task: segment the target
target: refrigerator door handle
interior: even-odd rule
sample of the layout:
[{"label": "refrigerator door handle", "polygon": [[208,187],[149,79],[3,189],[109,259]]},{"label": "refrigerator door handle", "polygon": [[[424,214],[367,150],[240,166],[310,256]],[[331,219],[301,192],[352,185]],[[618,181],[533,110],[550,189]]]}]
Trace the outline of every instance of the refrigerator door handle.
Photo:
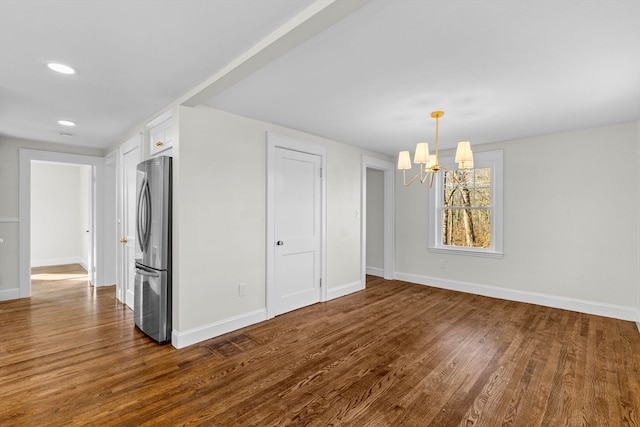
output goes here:
[{"label": "refrigerator door handle", "polygon": [[156,272],[152,272],[145,270],[137,268],[136,267],[135,273],[144,276],[157,278],[160,277],[160,274]]},{"label": "refrigerator door handle", "polygon": [[137,223],[136,228],[139,245],[143,252],[146,252],[150,233],[151,212],[150,201],[150,191],[148,182],[146,178],[143,181],[138,195],[137,212]]},{"label": "refrigerator door handle", "polygon": [[137,207],[136,230],[138,243],[143,253],[145,249],[142,237],[144,236],[142,230],[144,226],[141,221],[142,217],[141,213],[144,209],[143,205],[143,198],[144,188],[146,183],[146,179],[144,179],[140,186],[137,199]]}]

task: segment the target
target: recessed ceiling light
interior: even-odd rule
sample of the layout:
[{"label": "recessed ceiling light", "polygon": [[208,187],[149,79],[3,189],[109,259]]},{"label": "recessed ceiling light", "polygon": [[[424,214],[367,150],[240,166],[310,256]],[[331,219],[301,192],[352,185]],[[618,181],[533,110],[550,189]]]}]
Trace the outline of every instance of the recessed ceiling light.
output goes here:
[{"label": "recessed ceiling light", "polygon": [[58,120],[58,124],[65,126],[68,126],[73,127],[71,126],[76,126],[76,123],[71,121],[65,120]]},{"label": "recessed ceiling light", "polygon": [[47,67],[50,69],[59,73],[66,74],[75,74],[76,71],[72,68],[64,64],[52,62],[48,62],[50,63],[46,63]]}]

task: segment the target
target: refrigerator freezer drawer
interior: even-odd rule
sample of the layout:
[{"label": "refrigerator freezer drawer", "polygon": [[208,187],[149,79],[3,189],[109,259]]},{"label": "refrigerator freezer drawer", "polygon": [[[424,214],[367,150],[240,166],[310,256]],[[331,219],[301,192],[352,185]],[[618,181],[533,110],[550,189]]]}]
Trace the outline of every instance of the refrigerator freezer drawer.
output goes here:
[{"label": "refrigerator freezer drawer", "polygon": [[134,318],[136,326],[147,335],[159,343],[165,343],[170,341],[171,337],[172,324],[171,320],[171,290],[170,275],[165,271],[160,271],[141,268],[136,268],[134,287]]}]

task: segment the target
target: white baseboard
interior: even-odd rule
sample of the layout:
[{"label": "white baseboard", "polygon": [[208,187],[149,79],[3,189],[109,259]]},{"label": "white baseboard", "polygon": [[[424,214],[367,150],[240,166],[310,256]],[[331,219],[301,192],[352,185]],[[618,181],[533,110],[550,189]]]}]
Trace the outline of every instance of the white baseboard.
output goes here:
[{"label": "white baseboard", "polygon": [[365,284],[360,281],[350,283],[346,284],[339,287],[327,289],[327,301],[347,295],[355,292],[360,291],[365,289]]},{"label": "white baseboard", "polygon": [[14,288],[10,289],[0,290],[0,301],[4,301],[18,299],[20,298],[20,289],[18,288]]},{"label": "white baseboard", "polygon": [[180,349],[196,343],[204,341],[236,330],[248,326],[267,320],[267,316],[266,309],[261,309],[235,316],[204,326],[184,331],[179,331],[173,330],[172,334],[171,343],[175,348]]},{"label": "white baseboard", "polygon": [[404,273],[396,273],[396,279],[413,283],[457,291],[508,300],[528,303],[573,311],[636,322],[640,321],[640,312],[635,308],[564,297],[538,293],[528,292],[472,283],[455,281]]},{"label": "white baseboard", "polygon": [[[203,326],[184,331],[172,331],[171,343],[175,348],[180,349],[248,326],[264,321],[268,320],[266,308],[264,308],[229,318]],[[335,288],[327,289],[327,300],[333,299],[353,293],[364,289],[364,285],[361,281],[357,281]]]},{"label": "white baseboard", "polygon": [[[618,306],[562,297],[507,289],[484,285],[439,279],[430,277],[403,273],[396,273],[396,279],[418,284],[491,297],[540,305],[631,321],[635,321],[640,332],[640,312],[630,307]],[[182,348],[267,320],[267,313],[265,308],[229,318],[204,326],[184,331],[172,331],[172,345],[178,349]],[[327,300],[338,298],[364,289],[365,285],[361,281],[357,281],[327,290]]]},{"label": "white baseboard", "polygon": [[92,286],[96,287],[101,287],[116,286],[116,283],[112,283],[94,284],[92,282]]},{"label": "white baseboard", "polygon": [[62,258],[55,258],[47,259],[31,260],[31,267],[53,266],[56,265],[81,264],[86,271],[87,267],[81,257],[64,257]]},{"label": "white baseboard", "polygon": [[366,267],[366,274],[378,277],[384,277],[384,269],[382,268],[370,267]]}]

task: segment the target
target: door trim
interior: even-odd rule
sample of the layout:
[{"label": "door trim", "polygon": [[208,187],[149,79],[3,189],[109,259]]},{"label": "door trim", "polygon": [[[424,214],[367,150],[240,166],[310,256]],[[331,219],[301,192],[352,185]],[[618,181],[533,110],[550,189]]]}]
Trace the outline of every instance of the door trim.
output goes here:
[{"label": "door trim", "polygon": [[266,243],[266,301],[267,319],[273,318],[275,314],[275,210],[275,186],[274,182],[275,172],[275,156],[276,148],[281,148],[319,156],[322,170],[321,183],[321,190],[320,224],[321,228],[320,269],[320,276],[322,281],[320,301],[327,301],[326,258],[326,196],[327,192],[326,179],[326,147],[316,144],[270,132],[266,132],[267,144],[267,195],[266,199],[267,205]]},{"label": "door trim", "polygon": [[[142,133],[137,133],[119,146],[117,150],[118,151],[116,172],[117,178],[116,188],[117,196],[117,210],[116,214],[117,220],[117,235],[121,237],[124,236],[124,224],[123,219],[126,213],[124,211],[124,195],[123,191],[124,175],[123,155],[137,148],[139,151],[138,163],[142,160],[142,150],[143,148]],[[125,279],[125,275],[127,272],[127,267],[124,262],[123,244],[119,243],[116,250],[116,297],[121,303],[126,305],[126,289],[124,289]]]},{"label": "door trim", "polygon": [[93,181],[92,186],[92,211],[91,226],[92,234],[91,245],[93,257],[93,271],[88,272],[90,280],[94,286],[104,286],[104,233],[103,220],[104,202],[103,179],[104,159],[101,157],[35,150],[20,148],[19,153],[19,239],[20,243],[19,258],[19,266],[20,298],[31,297],[31,270],[30,249],[31,227],[31,161],[39,161],[85,165],[92,166]]},{"label": "door trim", "polygon": [[117,283],[117,256],[118,244],[116,244],[118,232],[117,189],[118,152],[117,149],[104,156],[104,213],[104,230],[105,248],[104,246],[105,275],[104,279],[106,284],[113,285]]},{"label": "door trim", "polygon": [[391,280],[395,278],[395,205],[394,186],[395,174],[394,163],[368,156],[363,155],[362,160],[362,202],[361,210],[362,214],[361,229],[361,280],[364,288],[366,281],[366,201],[367,187],[366,172],[368,168],[383,171],[384,175],[384,218],[383,222],[384,250],[384,279]]}]

